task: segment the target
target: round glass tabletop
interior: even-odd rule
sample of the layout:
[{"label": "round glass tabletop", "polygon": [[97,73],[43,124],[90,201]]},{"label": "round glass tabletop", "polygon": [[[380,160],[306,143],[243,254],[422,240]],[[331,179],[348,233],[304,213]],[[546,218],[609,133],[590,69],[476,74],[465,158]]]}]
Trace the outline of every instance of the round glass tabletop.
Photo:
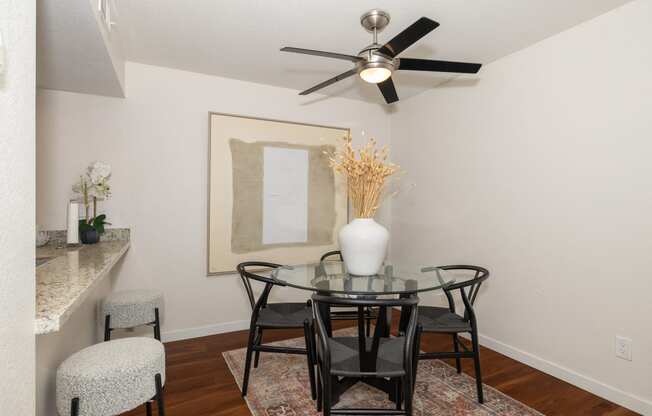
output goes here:
[{"label": "round glass tabletop", "polygon": [[339,261],[325,261],[320,263],[291,266],[285,266],[275,269],[271,273],[271,277],[285,285],[296,288],[324,293],[358,295],[374,295],[409,294],[440,289],[456,281],[452,272],[433,267],[422,268],[401,266],[393,264],[384,264],[378,274],[369,276],[358,276],[349,274],[343,262]]}]

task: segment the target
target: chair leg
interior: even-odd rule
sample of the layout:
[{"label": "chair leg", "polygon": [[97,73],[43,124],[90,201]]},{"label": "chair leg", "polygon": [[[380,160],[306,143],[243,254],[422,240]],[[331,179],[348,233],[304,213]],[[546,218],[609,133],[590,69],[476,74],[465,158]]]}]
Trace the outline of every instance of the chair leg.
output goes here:
[{"label": "chair leg", "polygon": [[[453,343],[455,353],[459,353],[459,341],[460,343],[457,333],[453,334],[452,333]],[[456,365],[457,373],[461,373],[461,361],[460,357],[456,357]]]},{"label": "chair leg", "polygon": [[[262,344],[263,333],[263,329],[258,327],[258,331],[257,336],[255,339],[255,344],[259,346]],[[258,368],[260,353],[260,351],[255,351],[254,358],[254,368]]]},{"label": "chair leg", "polygon": [[154,334],[154,338],[161,342],[160,326],[159,309],[155,307],[154,313],[155,311],[155,315]]},{"label": "chair leg", "polygon": [[331,412],[332,400],[332,377],[328,374],[324,374],[323,377],[324,386],[323,387],[323,410],[322,412],[323,416],[330,416]]},{"label": "chair leg", "polygon": [[412,379],[411,375],[407,375],[404,379],[402,383],[404,391],[404,411],[407,416],[412,416],[412,404],[413,398]]},{"label": "chair leg", "polygon": [[318,364],[317,349],[316,328],[314,324],[314,322],[311,326],[311,347],[313,358],[313,363],[317,368]]},{"label": "chair leg", "polygon": [[310,347],[310,351],[312,355],[312,362],[316,372],[318,369],[317,345],[316,334],[316,330],[313,322],[310,327],[310,339],[311,343]]},{"label": "chair leg", "polygon": [[158,416],[165,416],[164,400],[163,393],[162,379],[160,374],[156,374],[155,376],[156,392],[156,397],[158,413]]},{"label": "chair leg", "polygon": [[105,318],[104,336],[104,340],[105,342],[110,340],[111,333],[110,322],[110,315],[106,315]]},{"label": "chair leg", "polygon": [[78,416],[79,414],[79,398],[73,398],[71,402],[71,416]]},{"label": "chair leg", "polygon": [[395,380],[394,378],[395,386],[395,398],[396,410],[401,410],[402,398],[402,391],[401,393],[402,387],[401,378],[396,378]]},{"label": "chair leg", "polygon": [[477,390],[478,402],[483,404],[484,400],[483,391],[482,378],[481,373],[479,344],[478,339],[477,331],[475,329],[472,334],[472,344],[474,354],[473,358],[475,367],[475,374]]},{"label": "chair leg", "polygon": [[322,375],[318,364],[316,369],[317,371],[317,393],[316,408],[317,412],[321,412],[322,408],[323,394]]},{"label": "chair leg", "polygon": [[367,316],[366,323],[366,336],[369,337],[371,336],[371,324],[372,320],[371,316],[372,310],[369,308],[367,308],[366,311],[368,318]]},{"label": "chair leg", "polygon": [[245,367],[243,379],[242,390],[242,397],[246,396],[247,392],[250,371],[251,367],[252,353],[254,345],[254,339],[256,331],[256,326],[251,326],[249,333],[245,363]]},{"label": "chair leg", "polygon": [[310,384],[311,392],[311,396],[314,401],[316,398],[316,393],[315,378],[313,357],[312,336],[312,328],[309,322],[305,320],[304,325],[304,332],[306,351]]},{"label": "chair leg", "polygon": [[415,336],[415,340],[413,356],[412,371],[412,389],[414,392],[417,376],[419,359],[420,351],[420,347],[422,332],[422,327],[418,326],[416,330]]},{"label": "chair leg", "polygon": [[153,402],[149,401],[147,402],[146,403],[146,415],[148,416],[152,416],[152,403]]}]

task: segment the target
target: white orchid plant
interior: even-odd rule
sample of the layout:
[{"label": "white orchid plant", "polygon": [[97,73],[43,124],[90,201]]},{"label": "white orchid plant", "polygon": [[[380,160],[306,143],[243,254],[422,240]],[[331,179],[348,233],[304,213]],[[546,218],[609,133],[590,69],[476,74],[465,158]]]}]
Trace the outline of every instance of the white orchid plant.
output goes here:
[{"label": "white orchid plant", "polygon": [[97,201],[110,198],[111,194],[111,189],[109,184],[109,180],[111,176],[111,166],[103,162],[97,161],[89,165],[86,172],[80,176],[80,180],[74,185],[72,189],[79,199],[84,204],[85,212],[85,219],[80,220],[80,231],[92,229],[96,230],[101,235],[104,231],[104,226],[111,223],[106,222],[106,214],[97,215]]}]

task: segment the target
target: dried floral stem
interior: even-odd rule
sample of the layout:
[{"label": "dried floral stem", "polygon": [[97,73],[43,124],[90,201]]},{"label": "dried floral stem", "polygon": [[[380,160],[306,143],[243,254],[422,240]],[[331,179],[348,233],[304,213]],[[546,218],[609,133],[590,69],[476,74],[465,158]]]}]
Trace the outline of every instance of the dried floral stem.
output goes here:
[{"label": "dried floral stem", "polygon": [[387,161],[389,150],[387,145],[380,150],[376,149],[376,141],[372,139],[356,153],[352,146],[351,137],[349,136],[344,138],[343,148],[336,151],[333,155],[329,155],[330,164],[334,171],[343,175],[347,178],[348,193],[353,206],[355,218],[372,218],[379,207],[385,186],[386,179],[398,171],[399,167]]}]

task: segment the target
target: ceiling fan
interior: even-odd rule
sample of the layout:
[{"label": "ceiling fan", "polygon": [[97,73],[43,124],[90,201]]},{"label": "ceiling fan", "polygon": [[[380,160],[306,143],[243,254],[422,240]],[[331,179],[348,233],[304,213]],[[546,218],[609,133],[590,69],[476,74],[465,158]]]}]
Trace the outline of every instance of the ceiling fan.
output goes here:
[{"label": "ceiling fan", "polygon": [[356,74],[369,83],[377,84],[385,100],[389,104],[399,100],[391,75],[397,70],[464,73],[477,73],[482,64],[409,58],[396,58],[399,54],[427,34],[439,26],[437,22],[425,17],[419,19],[384,45],[380,45],[377,41],[377,35],[390,23],[390,15],[383,10],[375,9],[361,15],[360,22],[365,29],[373,34],[373,43],[360,51],[357,56],[323,51],[290,47],[283,47],[280,51],[312,55],[351,61],[355,64],[354,68],[299,93],[299,95],[306,95]]}]

